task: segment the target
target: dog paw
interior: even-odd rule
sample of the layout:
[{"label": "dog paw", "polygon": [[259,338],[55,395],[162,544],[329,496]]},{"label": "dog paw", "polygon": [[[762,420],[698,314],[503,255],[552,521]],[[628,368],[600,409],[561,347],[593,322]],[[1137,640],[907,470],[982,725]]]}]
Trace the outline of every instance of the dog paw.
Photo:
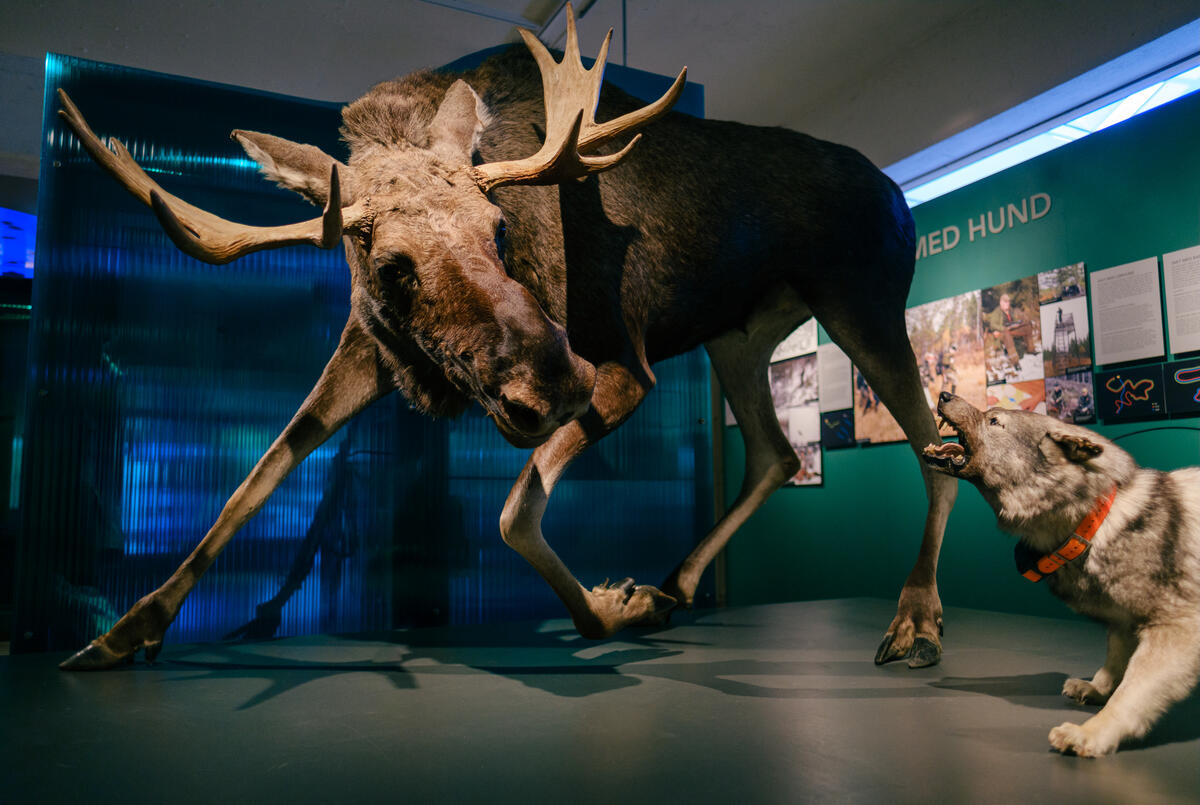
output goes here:
[{"label": "dog paw", "polygon": [[1097,757],[1112,753],[1116,750],[1118,742],[1097,734],[1081,725],[1067,722],[1052,729],[1049,734],[1049,741],[1052,747],[1057,751],[1064,754],[1072,754],[1084,757]]},{"label": "dog paw", "polygon": [[1108,697],[1095,687],[1090,681],[1076,678],[1070,678],[1063,684],[1062,695],[1080,705],[1088,704],[1101,705],[1105,703]]}]

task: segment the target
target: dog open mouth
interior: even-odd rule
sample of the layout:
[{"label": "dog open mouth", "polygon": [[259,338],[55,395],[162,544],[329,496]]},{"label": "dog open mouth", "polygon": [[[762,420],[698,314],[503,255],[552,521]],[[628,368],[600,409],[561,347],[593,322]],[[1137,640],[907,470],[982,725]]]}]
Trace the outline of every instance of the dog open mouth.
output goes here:
[{"label": "dog open mouth", "polygon": [[960,469],[966,466],[970,456],[962,444],[953,442],[946,442],[938,444],[930,444],[923,449],[923,456],[927,464],[943,469]]},{"label": "dog open mouth", "polygon": [[938,424],[943,425],[949,424],[956,431],[959,441],[930,444],[923,449],[923,458],[927,464],[935,468],[950,472],[963,469],[970,460],[971,454],[962,430],[943,416]]}]

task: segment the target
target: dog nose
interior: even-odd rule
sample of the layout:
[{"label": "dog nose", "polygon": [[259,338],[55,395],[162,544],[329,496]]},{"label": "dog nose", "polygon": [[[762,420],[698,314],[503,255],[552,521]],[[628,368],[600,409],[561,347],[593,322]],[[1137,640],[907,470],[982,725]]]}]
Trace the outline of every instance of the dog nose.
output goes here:
[{"label": "dog nose", "polygon": [[953,398],[954,395],[946,391],[942,391],[939,395],[939,400],[944,403],[950,402]]}]

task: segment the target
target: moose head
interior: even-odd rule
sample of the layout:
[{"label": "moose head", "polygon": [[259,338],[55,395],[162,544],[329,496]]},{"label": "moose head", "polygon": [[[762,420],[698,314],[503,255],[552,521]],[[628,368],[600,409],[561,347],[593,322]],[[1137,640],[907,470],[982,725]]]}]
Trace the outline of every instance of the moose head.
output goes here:
[{"label": "moose head", "polygon": [[315,148],[258,132],[236,131],[232,134],[270,179],[323,207],[322,215],[306,222],[270,227],[242,226],[191,205],[165,191],[139,167],[122,143],[111,137],[106,145],[95,135],[71,100],[60,89],[61,115],[95,161],[152,210],[177,247],[196,259],[219,265],[258,250],[301,244],[330,249],[343,239],[352,279],[351,315],[376,340],[383,369],[417,408],[431,414],[458,414],[473,400],[479,402],[510,444],[533,447],[588,409],[596,376],[595,367],[572,351],[562,324],[550,319],[527,290],[507,274],[503,260],[504,217],[487,195],[500,186],[556,184],[613,168],[634,148],[640,134],[613,155],[584,155],[662,116],[684,89],[686,68],[659,101],[599,125],[594,120],[611,31],[591,69],[582,67],[573,16],[569,14],[566,52],[560,64],[529,31],[520,31],[542,74],[546,121],[544,145],[532,157],[511,161],[472,165],[481,133],[491,123],[487,107],[469,85],[460,79],[449,88],[422,136],[354,147],[347,165]]}]

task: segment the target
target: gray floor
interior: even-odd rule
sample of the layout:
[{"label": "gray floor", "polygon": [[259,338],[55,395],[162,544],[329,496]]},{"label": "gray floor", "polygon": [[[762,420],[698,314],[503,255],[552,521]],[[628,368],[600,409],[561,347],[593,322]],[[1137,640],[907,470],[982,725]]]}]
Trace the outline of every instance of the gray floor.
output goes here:
[{"label": "gray floor", "polygon": [[1099,761],[1059,756],[1048,750],[1048,729],[1096,710],[1072,706],[1058,695],[1065,676],[1091,673],[1103,660],[1103,632],[1091,624],[954,609],[946,611],[946,651],[941,666],[917,671],[871,663],[877,640],[895,608],[893,602],[858,598],[689,613],[664,631],[623,634],[603,644],[576,639],[565,621],[390,633],[362,638],[296,638],[256,644],[168,646],[158,664],[99,674],[62,674],[54,668],[61,655],[0,657],[0,725],[6,741],[0,799],[7,802],[272,802],[707,803],[904,802],[1139,803],[1200,801],[1200,698],[1178,705],[1146,742]]}]

